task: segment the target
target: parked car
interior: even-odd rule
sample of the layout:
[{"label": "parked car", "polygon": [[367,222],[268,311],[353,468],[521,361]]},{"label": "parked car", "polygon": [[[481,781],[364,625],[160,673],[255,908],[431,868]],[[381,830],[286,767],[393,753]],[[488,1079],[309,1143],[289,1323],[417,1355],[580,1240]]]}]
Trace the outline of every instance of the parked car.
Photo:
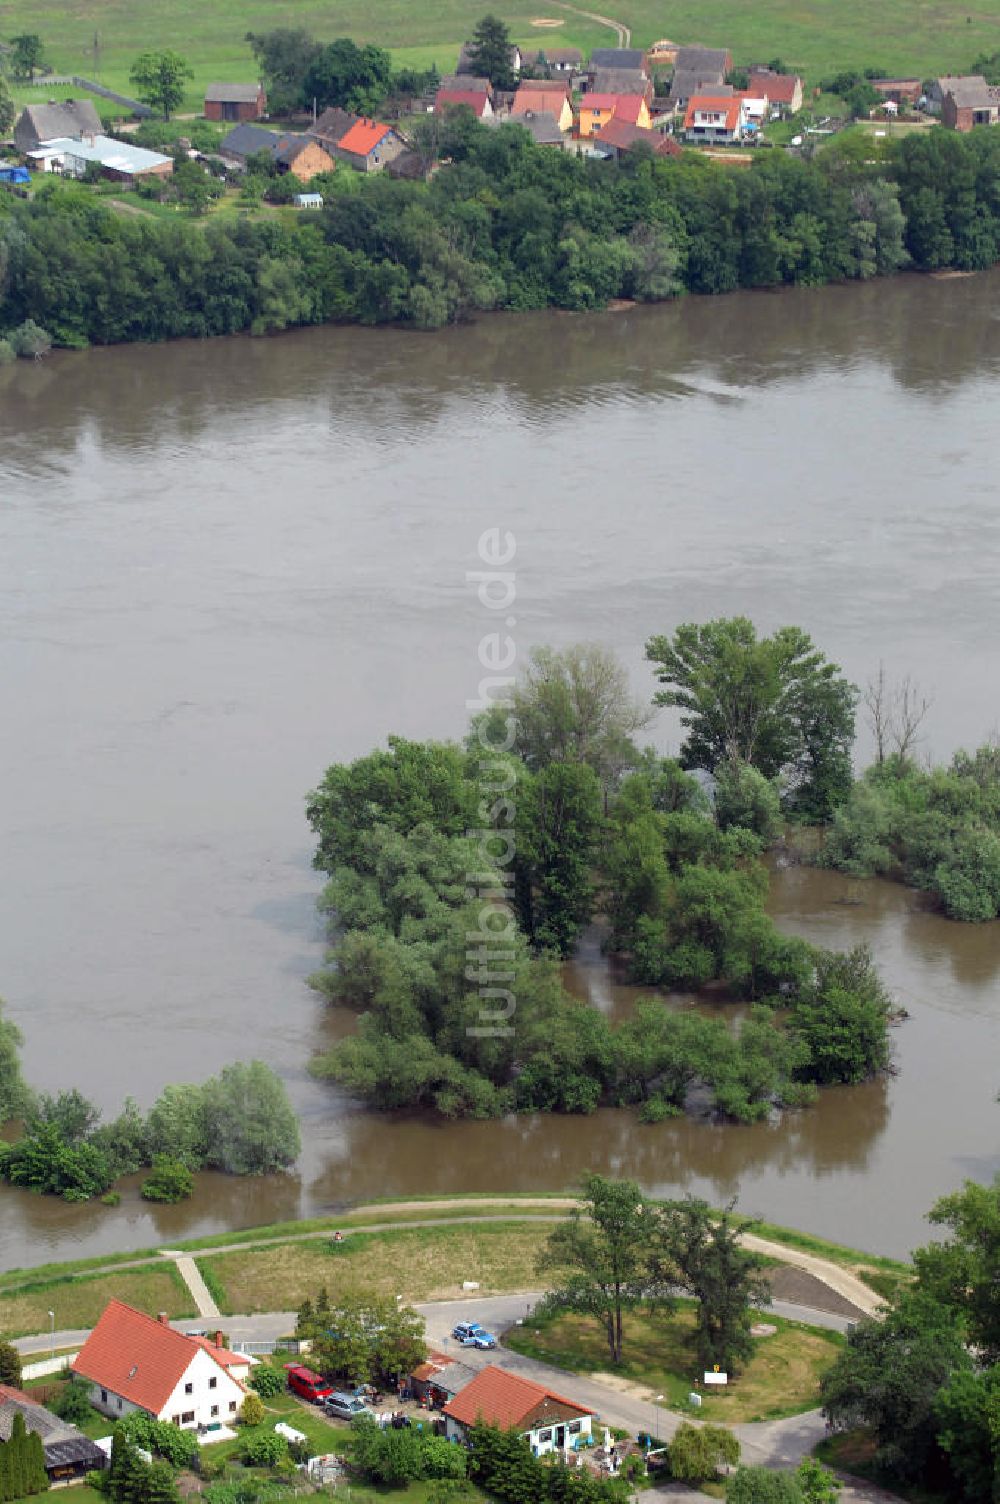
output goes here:
[{"label": "parked car", "polygon": [[324,1408],[327,1414],[333,1417],[349,1421],[365,1415],[369,1416],[373,1414],[369,1406],[357,1395],[340,1391],[336,1391],[329,1394],[324,1401]]},{"label": "parked car", "polygon": [[495,1335],[485,1329],[478,1323],[460,1323],[452,1330],[452,1336],[464,1346],[486,1349],[491,1349],[497,1347],[497,1339]]},{"label": "parked car", "polygon": [[332,1385],[315,1372],[301,1365],[286,1365],[288,1387],[291,1391],[301,1397],[314,1403],[323,1403],[333,1392]]}]

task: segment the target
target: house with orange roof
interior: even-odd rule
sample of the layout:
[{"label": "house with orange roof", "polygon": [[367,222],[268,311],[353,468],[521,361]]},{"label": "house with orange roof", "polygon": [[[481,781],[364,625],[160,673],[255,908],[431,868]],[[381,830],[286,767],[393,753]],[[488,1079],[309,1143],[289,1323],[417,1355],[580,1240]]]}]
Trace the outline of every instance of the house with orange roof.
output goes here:
[{"label": "house with orange roof", "polygon": [[333,155],[345,162],[356,170],[367,173],[379,171],[407,150],[404,139],[390,126],[372,119],[363,118],[356,121],[339,140],[333,150]]},{"label": "house with orange roof", "polygon": [[651,127],[651,118],[646,100],[640,95],[626,95],[591,92],[583,96],[580,106],[580,118],[579,133],[582,139],[596,137],[612,118],[617,118],[631,124],[647,128]]},{"label": "house with orange roof", "polygon": [[567,132],[573,128],[573,112],[568,90],[554,83],[546,88],[530,88],[523,83],[515,94],[511,108],[511,118],[528,115],[545,114],[552,115],[560,131]]},{"label": "house with orange roof", "polygon": [[483,1424],[520,1433],[536,1456],[571,1450],[583,1440],[591,1437],[594,1412],[546,1387],[491,1364],[482,1370],[444,1406],[447,1438],[465,1443],[476,1424]]},{"label": "house with orange roof", "polygon": [[[770,69],[752,69],[749,74],[748,91],[751,95],[761,95],[767,98],[770,107],[783,113],[792,114],[798,113],[803,107],[803,87],[801,78],[793,74],[779,74]],[[921,86],[918,81],[916,98],[919,96]]]},{"label": "house with orange roof", "polygon": [[90,1400],[96,1409],[116,1420],[136,1410],[183,1428],[209,1432],[235,1420],[247,1392],[245,1382],[252,1368],[249,1358],[226,1350],[220,1332],[211,1339],[189,1336],[171,1328],[164,1313],[155,1319],[115,1299],[108,1304],[71,1367],[73,1374],[90,1384]]},{"label": "house with orange roof", "polygon": [[743,100],[734,93],[725,95],[700,94],[692,96],[688,103],[684,120],[684,130],[688,141],[713,144],[739,142],[743,128]]},{"label": "house with orange roof", "polygon": [[440,88],[435,98],[434,113],[440,113],[452,107],[466,106],[471,109],[478,119],[490,118],[494,112],[490,93],[484,90],[456,88]]}]

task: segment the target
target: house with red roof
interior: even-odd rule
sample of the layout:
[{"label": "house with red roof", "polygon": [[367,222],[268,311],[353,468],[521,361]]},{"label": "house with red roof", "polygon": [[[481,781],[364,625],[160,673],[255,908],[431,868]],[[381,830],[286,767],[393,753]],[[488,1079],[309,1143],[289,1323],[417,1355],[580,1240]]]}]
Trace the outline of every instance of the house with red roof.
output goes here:
[{"label": "house with red roof", "polygon": [[252,1366],[247,1356],[227,1351],[220,1332],[211,1339],[189,1336],[170,1327],[164,1314],[155,1319],[117,1300],[110,1301],[71,1367],[74,1374],[91,1385],[90,1401],[96,1409],[116,1420],[136,1410],[184,1429],[210,1431],[235,1420],[247,1392],[245,1384]]},{"label": "house with red roof", "polygon": [[580,115],[579,132],[581,138],[592,138],[598,136],[612,118],[648,129],[652,123],[646,99],[641,95],[606,94],[593,91],[584,95],[580,104]]},{"label": "house with red roof", "polygon": [[616,114],[600,133],[600,144],[618,159],[636,147],[648,149],[655,157],[681,157],[682,148],[673,138],[658,130],[644,128],[619,119]]},{"label": "house with red roof", "polygon": [[476,88],[445,87],[439,89],[435,98],[434,111],[440,113],[451,107],[465,106],[471,109],[479,120],[491,117],[494,113],[490,91]]},{"label": "house with red roof", "polygon": [[[515,94],[511,108],[511,117],[515,118],[537,114],[551,114],[561,132],[572,130],[573,112],[567,87],[546,81],[535,81],[530,88],[527,82],[521,84]],[[534,85],[542,84],[541,88]]]},{"label": "house with red roof", "polygon": [[714,144],[738,142],[741,138],[743,123],[742,99],[733,93],[727,95],[694,95],[688,102],[684,120],[685,135],[689,141]]},{"label": "house with red roof", "polygon": [[357,170],[366,173],[379,171],[407,150],[404,139],[390,126],[372,119],[362,118],[352,125],[334,146],[332,154]]},{"label": "house with red roof", "polygon": [[572,1450],[582,1439],[591,1437],[594,1412],[544,1386],[491,1364],[482,1370],[443,1407],[448,1439],[465,1442],[474,1426],[483,1424],[520,1433],[535,1455]]},{"label": "house with red roof", "polygon": [[762,96],[766,98],[771,108],[779,111],[784,114],[794,114],[799,112],[803,105],[803,88],[801,78],[793,74],[780,74],[768,69],[752,69],[749,75],[747,93],[754,96]]}]

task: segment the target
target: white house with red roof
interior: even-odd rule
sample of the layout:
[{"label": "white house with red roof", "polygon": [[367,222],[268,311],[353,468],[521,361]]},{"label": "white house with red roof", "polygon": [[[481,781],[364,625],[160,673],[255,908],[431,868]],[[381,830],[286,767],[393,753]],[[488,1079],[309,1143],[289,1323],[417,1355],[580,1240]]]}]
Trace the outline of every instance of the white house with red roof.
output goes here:
[{"label": "white house with red roof", "polygon": [[249,1358],[225,1349],[220,1331],[213,1339],[189,1336],[170,1327],[164,1314],[155,1319],[117,1300],[110,1301],[71,1367],[74,1374],[91,1385],[91,1404],[114,1420],[137,1410],[185,1429],[211,1430],[235,1420],[247,1392],[245,1383],[252,1368]]},{"label": "white house with red roof", "polygon": [[688,102],[684,122],[685,135],[689,141],[707,143],[732,143],[740,140],[746,124],[742,97],[734,93],[723,95],[705,94],[693,95]]},{"label": "white house with red roof", "polygon": [[553,1452],[566,1453],[592,1434],[593,1412],[542,1385],[491,1364],[482,1370],[444,1406],[447,1438],[465,1443],[471,1429],[479,1423],[505,1430],[515,1430],[527,1441],[536,1456]]}]

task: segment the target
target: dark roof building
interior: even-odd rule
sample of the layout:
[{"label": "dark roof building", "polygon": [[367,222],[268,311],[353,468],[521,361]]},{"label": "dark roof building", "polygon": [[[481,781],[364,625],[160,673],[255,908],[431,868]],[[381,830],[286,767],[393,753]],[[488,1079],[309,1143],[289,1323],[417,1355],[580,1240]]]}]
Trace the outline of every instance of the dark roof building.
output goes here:
[{"label": "dark roof building", "polygon": [[69,138],[80,139],[86,135],[96,135],[102,133],[102,123],[94,105],[88,100],[71,99],[62,102],[26,106],[15,125],[14,138],[18,150],[23,153],[36,149],[47,141]]},{"label": "dark roof building", "polygon": [[645,71],[645,56],[641,49],[605,49],[599,48],[591,51],[589,68],[592,73],[603,69],[621,69]]},{"label": "dark roof building", "polygon": [[707,81],[715,77],[721,82],[733,65],[729,49],[717,49],[698,46],[683,46],[678,51],[675,67],[679,70],[695,72],[699,74]]},{"label": "dark roof building", "polygon": [[536,57],[540,55],[552,70],[561,72],[579,70],[582,65],[582,54],[579,48],[571,47],[552,47],[544,46],[539,48],[539,53],[527,60],[534,62]]},{"label": "dark roof building", "polygon": [[540,111],[528,110],[514,115],[508,119],[500,120],[495,117],[484,122],[490,126],[511,125],[520,126],[527,130],[537,145],[563,146],[567,138],[560,128],[555,116],[551,111]]},{"label": "dark roof building", "polygon": [[224,137],[219,147],[220,156],[242,162],[259,151],[275,152],[280,139],[277,133],[266,129],[248,124],[239,124]]},{"label": "dark roof building", "polygon": [[206,119],[217,121],[234,121],[259,119],[266,113],[267,103],[265,91],[261,83],[214,83],[209,85],[205,93],[204,112]]},{"label": "dark roof building", "polygon": [[637,95],[646,97],[648,103],[653,94],[653,84],[641,70],[615,68],[611,69],[600,69],[590,75],[590,87],[592,92],[623,95]]},{"label": "dark roof building", "polygon": [[86,1471],[103,1468],[106,1462],[105,1453],[75,1427],[60,1419],[21,1391],[5,1385],[0,1385],[0,1441],[10,1441],[15,1416],[20,1413],[27,1429],[39,1435],[42,1442],[46,1472],[52,1482],[83,1476]]}]

